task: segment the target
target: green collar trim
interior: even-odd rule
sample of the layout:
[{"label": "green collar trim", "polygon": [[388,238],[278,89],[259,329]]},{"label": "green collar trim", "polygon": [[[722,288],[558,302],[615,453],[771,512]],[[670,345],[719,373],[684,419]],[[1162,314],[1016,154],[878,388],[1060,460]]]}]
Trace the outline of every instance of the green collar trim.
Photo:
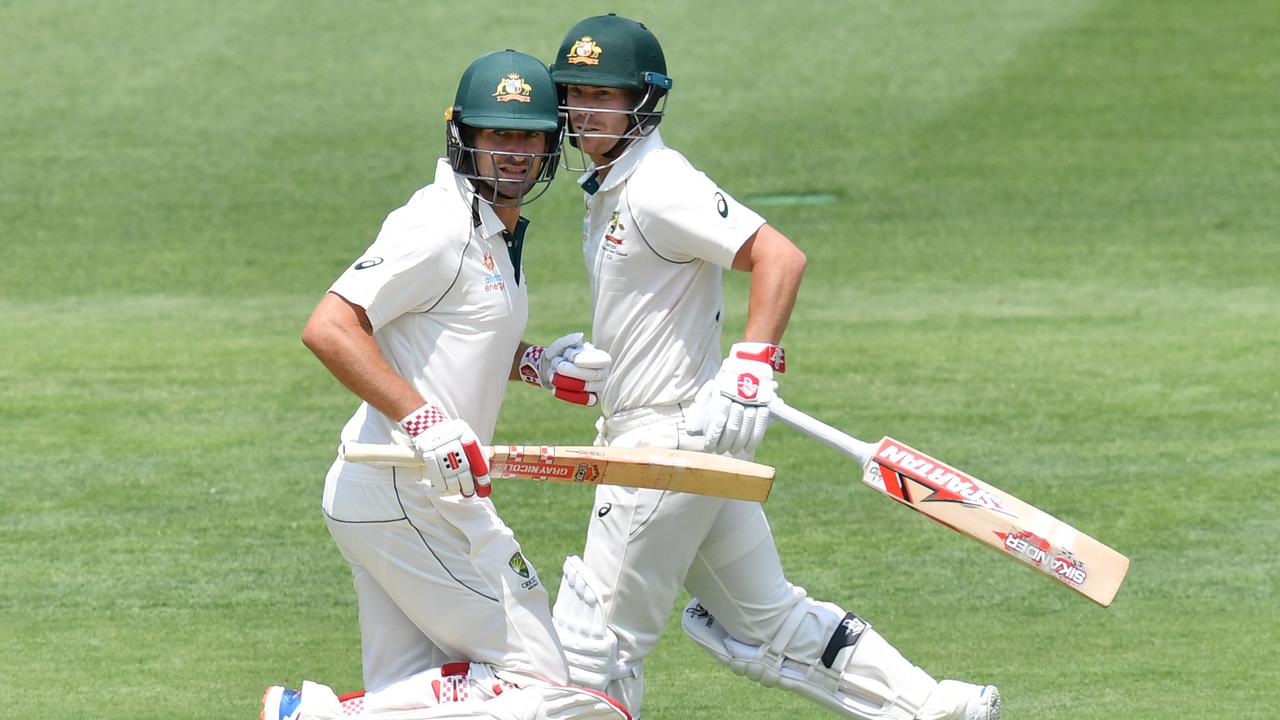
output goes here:
[{"label": "green collar trim", "polygon": [[529,223],[528,219],[522,216],[518,220],[514,232],[503,231],[502,235],[506,245],[513,269],[515,283],[519,284],[521,274],[520,268],[524,238]]}]

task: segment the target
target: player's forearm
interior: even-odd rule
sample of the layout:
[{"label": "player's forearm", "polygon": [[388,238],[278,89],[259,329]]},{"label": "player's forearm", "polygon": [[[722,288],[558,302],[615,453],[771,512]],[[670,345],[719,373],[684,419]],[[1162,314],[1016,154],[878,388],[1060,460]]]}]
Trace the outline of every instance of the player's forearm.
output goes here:
[{"label": "player's forearm", "polygon": [[780,233],[765,225],[754,237],[749,250],[751,279],[749,291],[748,314],[743,340],[776,343],[780,342],[795,304],[806,263],[805,255]]},{"label": "player's forearm", "polygon": [[348,389],[392,420],[398,420],[423,405],[425,401],[417,391],[388,365],[374,345],[372,356],[358,337],[345,336],[333,336],[329,342],[312,350],[331,373]]},{"label": "player's forearm", "polygon": [[399,420],[426,402],[411,384],[394,371],[381,353],[369,330],[362,325],[362,320],[341,297],[330,294],[316,308],[303,331],[302,341],[341,383],[359,397],[393,420]]},{"label": "player's forearm", "polygon": [[509,381],[520,380],[519,368],[525,352],[531,344],[524,341],[519,342],[512,359],[512,363],[508,378]]}]

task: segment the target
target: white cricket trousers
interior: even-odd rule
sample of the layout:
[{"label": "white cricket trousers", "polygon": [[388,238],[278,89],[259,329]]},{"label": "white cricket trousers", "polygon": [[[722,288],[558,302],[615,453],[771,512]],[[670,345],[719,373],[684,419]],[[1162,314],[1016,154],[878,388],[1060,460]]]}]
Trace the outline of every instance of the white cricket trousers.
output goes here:
[{"label": "white cricket trousers", "polygon": [[338,461],[331,468],[326,479],[323,507],[331,536],[350,565],[358,601],[365,689],[374,692],[417,673],[457,660],[490,664],[499,676],[522,685],[530,678],[557,684],[568,683],[567,665],[552,623],[547,591],[517,542],[488,499],[432,495],[422,481],[422,469],[375,467]]},{"label": "white cricket trousers", "polygon": [[[620,662],[639,664],[657,645],[682,585],[705,606],[734,638],[747,643],[765,643],[775,635],[798,600],[790,583],[786,580],[767,519],[760,503],[688,494],[601,485],[598,489],[582,560],[605,585],[602,601],[607,622],[618,638]],[[700,446],[700,440],[680,439],[684,413],[679,406],[664,406],[633,411],[601,421],[598,443],[620,447],[643,446],[669,448]],[[813,637],[813,648],[790,648],[820,658],[827,637]]]}]

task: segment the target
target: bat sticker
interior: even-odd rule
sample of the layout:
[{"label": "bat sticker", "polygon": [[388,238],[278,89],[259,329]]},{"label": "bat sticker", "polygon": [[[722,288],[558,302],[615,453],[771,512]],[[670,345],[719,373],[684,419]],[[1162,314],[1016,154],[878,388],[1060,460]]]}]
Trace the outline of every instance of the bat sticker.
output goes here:
[{"label": "bat sticker", "polygon": [[910,494],[907,478],[924,486],[932,492],[918,502],[950,502],[993,511],[1012,517],[1017,515],[1007,508],[999,497],[989,492],[976,481],[962,472],[902,444],[893,442],[886,438],[878,449],[873,461],[880,466],[885,492],[909,503],[917,502]]},{"label": "bat sticker", "polygon": [[598,483],[602,473],[597,465],[589,463],[579,463],[574,474],[574,481],[581,483]]},{"label": "bat sticker", "polygon": [[1084,563],[1067,550],[1053,547],[1049,541],[1029,531],[994,532],[1000,539],[1006,552],[1031,566],[1055,577],[1064,583],[1075,586],[1082,586],[1088,577]]}]

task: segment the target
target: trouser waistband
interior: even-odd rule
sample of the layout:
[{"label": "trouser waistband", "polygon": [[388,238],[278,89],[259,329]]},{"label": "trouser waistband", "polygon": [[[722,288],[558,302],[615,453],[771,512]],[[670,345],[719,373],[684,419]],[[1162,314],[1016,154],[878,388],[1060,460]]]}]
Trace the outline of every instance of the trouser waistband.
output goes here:
[{"label": "trouser waistband", "polygon": [[596,427],[601,436],[614,437],[637,428],[649,425],[667,423],[676,423],[683,424],[686,418],[686,412],[693,401],[689,401],[684,403],[643,407],[625,411],[602,417],[597,422]]}]

